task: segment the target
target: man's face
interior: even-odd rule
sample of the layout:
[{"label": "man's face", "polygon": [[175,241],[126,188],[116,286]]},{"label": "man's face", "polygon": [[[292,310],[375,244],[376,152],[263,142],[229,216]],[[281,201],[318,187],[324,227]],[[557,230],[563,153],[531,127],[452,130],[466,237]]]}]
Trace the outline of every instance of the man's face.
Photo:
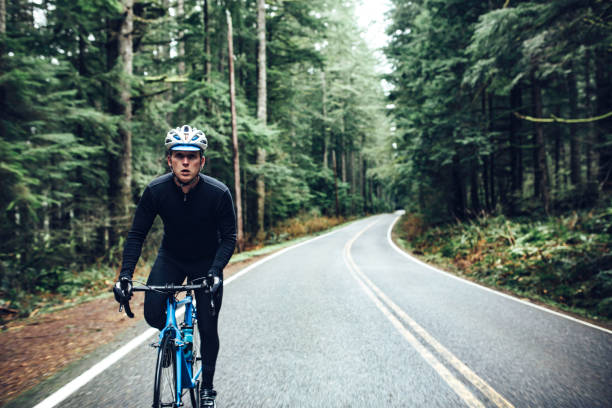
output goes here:
[{"label": "man's face", "polygon": [[186,183],[192,180],[197,175],[204,165],[205,159],[198,151],[172,151],[170,156],[168,158],[168,164],[173,170],[175,175],[182,183]]}]

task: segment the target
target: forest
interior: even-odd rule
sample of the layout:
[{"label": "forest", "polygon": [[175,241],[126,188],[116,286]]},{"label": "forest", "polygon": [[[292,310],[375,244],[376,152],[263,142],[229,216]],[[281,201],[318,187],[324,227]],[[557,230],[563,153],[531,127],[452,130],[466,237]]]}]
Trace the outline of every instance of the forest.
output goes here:
[{"label": "forest", "polygon": [[[241,205],[242,244],[253,245],[283,238],[275,227],[290,220],[320,218],[336,220],[390,208],[383,182],[370,172],[382,159],[377,150],[390,127],[384,94],[375,69],[375,59],[360,36],[351,3],[337,1],[123,0],[55,0],[51,1],[1,0],[0,101],[0,178],[2,185],[0,254],[3,297],[14,298],[21,289],[28,293],[44,290],[70,292],[74,272],[96,265],[117,265],[135,204],[147,183],[167,171],[163,141],[168,130],[188,123],[206,132],[209,142],[205,172],[230,186],[237,205]],[[239,169],[234,171],[233,122],[238,142]],[[150,240],[152,248],[159,243],[160,228]]]},{"label": "forest", "polygon": [[[383,49],[391,71],[383,74],[377,68],[381,62],[364,41],[355,14],[355,0],[0,0],[0,275],[3,307],[19,307],[23,293],[72,293],[77,285],[116,273],[127,228],[142,190],[153,178],[167,171],[162,140],[168,130],[186,123],[203,130],[210,141],[204,172],[224,182],[233,192],[239,218],[239,249],[277,242],[313,220],[324,226],[362,215],[405,208],[422,227],[465,222],[484,216],[553,217],[575,211],[598,211],[606,221],[594,224],[607,239],[592,248],[597,259],[593,273],[612,269],[612,259],[602,256],[610,250],[612,159],[612,6],[605,0],[516,1],[512,0],[391,0],[387,18],[388,45]],[[147,244],[153,252],[162,230],[157,226]]]},{"label": "forest", "polygon": [[419,197],[414,204],[436,220],[452,217],[465,218],[483,211],[512,215],[539,212],[547,214],[559,210],[592,206],[612,188],[612,51],[612,8],[607,1],[431,1],[417,2],[393,1],[391,40],[386,52],[394,67],[391,78],[394,88],[391,97],[397,128],[398,157],[386,173],[396,179],[397,197]]},{"label": "forest", "polygon": [[586,315],[612,318],[612,309],[612,85],[612,3],[605,1],[511,1],[393,1],[388,32],[391,38],[385,52],[394,69],[387,79],[393,84],[390,99],[395,130],[392,140],[397,147],[393,160],[374,170],[391,181],[392,195],[409,211],[400,233],[410,249],[468,278]]}]

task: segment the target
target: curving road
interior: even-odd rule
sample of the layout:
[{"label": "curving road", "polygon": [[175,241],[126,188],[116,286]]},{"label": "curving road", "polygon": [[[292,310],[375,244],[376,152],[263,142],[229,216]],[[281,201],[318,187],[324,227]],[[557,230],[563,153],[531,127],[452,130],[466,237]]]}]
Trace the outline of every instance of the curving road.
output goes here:
[{"label": "curving road", "polygon": [[[230,279],[225,290],[221,321],[221,347],[216,378],[219,407],[588,407],[612,407],[612,333],[535,307],[443,273],[406,256],[392,246],[388,238],[388,231],[398,214],[385,214],[361,220],[277,254],[247,272]],[[149,339],[58,403],[62,407],[150,407],[155,353]],[[37,407],[55,406],[47,400]]]}]

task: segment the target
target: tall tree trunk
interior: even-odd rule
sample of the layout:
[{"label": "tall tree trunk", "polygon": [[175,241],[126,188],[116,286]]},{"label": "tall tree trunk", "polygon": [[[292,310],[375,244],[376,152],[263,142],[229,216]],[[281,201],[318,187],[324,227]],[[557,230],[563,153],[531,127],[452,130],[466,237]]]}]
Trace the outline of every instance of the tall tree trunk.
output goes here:
[{"label": "tall tree trunk", "polygon": [[367,181],[366,177],[367,173],[367,161],[365,157],[362,160],[362,166],[361,185],[363,201],[363,206],[362,211],[365,213],[369,212],[368,211],[368,204],[367,185]]},{"label": "tall tree trunk", "polygon": [[[170,58],[170,39],[166,37],[165,41],[158,45],[158,49],[159,57],[154,59],[156,63],[163,61],[168,61]],[[161,6],[164,11],[165,9],[168,16],[169,14],[170,0],[161,0]]]},{"label": "tall tree trunk", "polygon": [[349,155],[350,180],[351,202],[351,213],[354,214],[355,212],[355,203],[354,196],[356,192],[356,180],[355,157],[355,153],[353,149],[351,149]]},{"label": "tall tree trunk", "polygon": [[[258,80],[257,89],[258,93],[257,98],[257,117],[263,124],[267,124],[267,74],[266,67],[267,63],[266,56],[266,27],[265,0],[257,0],[257,26],[258,48]],[[257,202],[257,221],[258,225],[257,240],[263,240],[265,236],[264,226],[265,214],[265,178],[262,169],[266,162],[266,151],[262,148],[258,146],[257,153],[257,165],[260,170],[256,180]]]},{"label": "tall tree trunk", "polygon": [[[546,213],[549,214],[550,204],[550,197],[548,177],[548,173],[544,137],[543,128],[541,122],[534,122],[534,189],[535,195],[541,199]],[[534,116],[538,118],[543,117],[542,98],[541,92],[542,92],[539,82],[535,77],[535,72],[531,71],[532,93],[532,102],[534,110]]]},{"label": "tall tree trunk", "polygon": [[[209,0],[203,0],[203,8],[204,42],[204,59],[203,63],[204,67],[204,79],[208,84],[212,84],[212,58],[210,46],[211,41],[210,37],[211,33],[209,21]],[[208,111],[210,114],[212,107],[211,98],[207,96],[205,98],[205,103]]]},{"label": "tall tree trunk", "polygon": [[[111,218],[111,245],[115,244],[119,236],[123,236],[128,228],[130,203],[132,198],[131,194],[132,166],[132,133],[131,129],[132,111],[130,78],[133,71],[133,43],[132,39],[133,29],[133,0],[122,0],[123,12],[115,42],[118,61],[121,65],[122,69],[120,80],[119,101],[114,101],[115,96],[111,97],[111,112],[119,114],[123,117],[119,126],[118,137],[119,151],[112,166],[116,169],[111,173],[111,179],[115,178],[115,184],[111,188]],[[109,58],[114,57],[114,51],[111,46]]]},{"label": "tall tree trunk", "polygon": [[475,157],[472,161],[470,172],[470,194],[471,208],[473,212],[477,214],[481,209],[479,194],[478,169],[477,159]]},{"label": "tall tree trunk", "polygon": [[[522,127],[523,123],[519,120],[517,128],[517,139],[519,146],[518,151],[517,164],[518,168],[517,175],[517,179],[519,191],[522,197],[522,195],[525,175],[523,153],[524,153],[524,147],[523,149],[524,141]],[[518,84],[517,102],[519,107],[523,107],[523,88]]]},{"label": "tall tree trunk", "polygon": [[[584,151],[586,167],[586,177],[585,175],[586,183],[588,184],[594,181],[594,168],[593,164],[595,161],[594,156],[595,156],[593,148],[594,142],[594,126],[592,122],[587,125],[587,132],[584,147]],[[594,116],[593,99],[593,90],[591,84],[591,55],[588,49],[585,53],[585,106],[588,118]]]},{"label": "tall tree trunk", "polygon": [[125,126],[120,130],[122,146],[124,151],[122,159],[121,176],[121,194],[124,200],[123,207],[123,213],[127,216],[130,200],[131,202],[131,185],[132,173],[131,169],[132,157],[132,144],[131,140],[132,136],[131,124],[132,120],[132,108],[130,78],[133,73],[133,0],[123,0],[124,12],[124,20],[120,30],[119,43],[119,53],[123,67],[123,78],[120,95],[121,102],[124,107],[123,113]]},{"label": "tall tree trunk", "polygon": [[[340,155],[340,173],[342,182],[346,182],[346,177],[345,156],[345,148],[344,143],[346,124],[345,120],[344,113],[342,113],[341,120],[341,126],[339,140],[336,141],[335,149]],[[345,112],[345,108],[344,106],[342,112]]]},{"label": "tall tree trunk", "polygon": [[[97,235],[97,250],[103,249],[106,251],[113,244],[115,240],[119,239],[119,235],[114,233],[111,220],[112,216],[116,211],[116,204],[114,199],[119,189],[118,184],[118,167],[117,162],[119,159],[108,148],[105,153],[107,154],[108,194],[108,218],[105,218],[100,224]],[[118,35],[121,24],[121,21],[116,19],[107,19],[105,32],[106,36],[105,46],[106,68],[106,72],[110,73],[117,62],[118,58]],[[116,115],[121,114],[118,98],[111,83],[107,81],[104,85],[106,108],[111,114]]]},{"label": "tall tree trunk", "polygon": [[452,173],[453,183],[453,202],[452,207],[453,215],[462,220],[465,216],[465,196],[461,165],[459,152],[456,151],[453,157]]},{"label": "tall tree trunk", "polygon": [[519,119],[513,114],[521,108],[522,102],[522,94],[520,85],[516,85],[512,90],[510,96],[510,102],[511,110],[509,114],[509,127],[510,149],[511,183],[510,187],[511,191],[510,196],[510,212],[515,214],[516,208],[516,201],[522,194],[522,139],[520,131],[521,124]]},{"label": "tall tree trunk", "polygon": [[[0,37],[3,37],[6,33],[6,4],[5,0],[0,0]],[[5,42],[4,37],[0,41],[0,72],[4,72],[3,69],[3,63],[2,61],[4,57],[5,49]]]},{"label": "tall tree trunk", "polygon": [[[355,194],[360,194],[362,198],[362,207],[360,210],[365,214],[367,205],[366,202],[366,190],[365,186],[366,182],[366,167],[367,163],[364,154],[363,150],[361,150],[358,155],[358,166],[357,164],[359,174],[356,177],[360,180],[357,186],[358,190]],[[366,142],[365,134],[362,134],[360,146],[365,146]]]},{"label": "tall tree trunk", "polygon": [[[5,0],[0,0],[0,75],[4,75],[5,71],[4,61],[5,57],[5,40],[4,38],[6,34],[6,5]],[[3,121],[0,121],[0,139],[4,140],[6,136],[6,133]],[[5,91],[4,87],[0,87],[0,101],[4,103],[5,97]]]},{"label": "tall tree trunk", "polygon": [[[565,182],[562,169],[566,169],[565,162],[565,144],[564,139],[565,126],[557,125],[555,128],[555,135],[554,140],[555,144],[554,149],[554,182],[553,197],[559,195],[564,189]],[[556,117],[561,117],[561,106],[557,103],[554,109]]]},{"label": "tall tree trunk", "polygon": [[233,165],[234,173],[235,195],[235,199],[237,222],[237,246],[239,252],[243,250],[244,241],[244,237],[242,217],[242,202],[240,176],[239,151],[237,129],[237,124],[235,100],[235,81],[234,77],[233,50],[233,37],[231,16],[228,10],[226,10],[227,23],[228,33],[227,31],[228,49],[229,77],[230,92],[231,114],[232,139],[233,147]]},{"label": "tall tree trunk", "polygon": [[492,152],[490,156],[489,163],[489,172],[490,188],[489,186],[490,194],[490,211],[495,211],[497,203],[497,191],[495,186],[496,182],[495,168],[496,160],[495,154]]},{"label": "tall tree trunk", "polygon": [[355,194],[357,190],[357,179],[356,175],[357,171],[355,164],[355,150],[351,149],[349,155],[350,178],[351,194]]},{"label": "tall tree trunk", "polygon": [[[490,184],[489,171],[490,167],[489,163],[490,157],[486,152],[482,157],[483,163],[482,174],[484,193],[484,207],[487,212],[490,212]],[[487,103],[486,92],[483,91],[481,98],[481,110],[483,121],[483,126],[482,131],[484,135],[487,132],[488,128],[486,125],[487,121],[484,120],[488,118],[487,115],[487,109],[486,105]]]},{"label": "tall tree trunk", "polygon": [[[492,138],[490,142],[493,147],[491,151],[489,163],[489,173],[490,185],[489,189],[490,193],[490,210],[494,211],[497,204],[497,192],[495,187],[496,179],[495,167],[496,161],[496,157],[497,147],[496,145],[497,141],[493,136],[489,136]],[[491,135],[493,135],[494,127],[494,102],[492,93],[488,93],[488,121],[489,125],[488,128]]]},{"label": "tall tree trunk", "polygon": [[0,34],[4,35],[6,32],[6,4],[5,0],[0,0]]},{"label": "tall tree trunk", "polygon": [[338,194],[338,176],[336,154],[336,150],[334,147],[332,150],[332,163],[334,174],[334,180],[335,202],[335,215],[338,216],[340,215],[339,199]]},{"label": "tall tree trunk", "polygon": [[[87,77],[86,58],[86,43],[84,37],[84,33],[78,33],[78,49],[79,51],[77,60],[78,62],[78,71],[80,77]],[[83,228],[81,228],[77,231],[75,231],[75,222],[70,222],[70,231],[73,236],[76,232],[77,238],[76,242],[77,246],[77,253],[82,254],[84,249],[86,246],[87,234],[83,232]],[[76,219],[80,220],[83,215],[82,207],[84,194],[82,189],[76,189],[74,195],[73,201],[74,215]],[[83,138],[83,125],[80,123],[76,125],[76,134],[79,138]],[[77,180],[83,180],[83,169],[79,166],[76,170],[76,174]],[[84,96],[80,87],[76,95],[78,100],[84,99]],[[104,219],[101,215],[99,219]]]},{"label": "tall tree trunk", "polygon": [[323,168],[328,170],[328,153],[329,137],[327,133],[327,122],[326,89],[326,80],[325,71],[321,71],[322,96],[322,115],[323,119],[322,121],[323,149]]},{"label": "tall tree trunk", "polygon": [[347,178],[346,159],[346,153],[344,144],[342,144],[342,148],[340,156],[341,158],[341,179],[343,183],[347,183]]},{"label": "tall tree trunk", "polygon": [[[204,0],[203,3],[204,32],[204,38],[205,70],[204,74],[206,82],[212,82],[211,73],[211,56],[210,37],[209,14],[209,0]],[[208,104],[209,102],[208,98],[207,100]]]},{"label": "tall tree trunk", "polygon": [[[560,177],[561,164],[562,156],[561,158],[562,131],[561,126],[556,126],[551,130],[554,131],[553,140],[554,144],[552,154],[553,167],[551,177],[551,189],[553,197],[560,191],[561,182]],[[561,113],[559,104],[556,104],[553,108],[555,117],[560,117]]]},{"label": "tall tree trunk", "polygon": [[[576,124],[569,124],[570,150],[570,180],[573,186],[577,186],[581,184],[580,164],[579,159],[580,158],[579,151],[578,129]],[[569,116],[573,118],[578,117],[578,95],[576,78],[572,64],[570,62],[569,73],[567,76],[567,81],[569,105]]]},{"label": "tall tree trunk", "polygon": [[[243,226],[248,225],[250,221],[249,214],[249,198],[246,192],[242,198],[242,221]],[[240,169],[242,173],[241,180],[245,185],[245,190],[248,189],[248,177],[247,172],[245,166]]]},{"label": "tall tree trunk", "polygon": [[482,157],[483,162],[482,169],[482,174],[484,193],[484,201],[483,205],[487,213],[491,212],[490,181],[490,176],[489,172],[490,168],[490,155],[486,154]]},{"label": "tall tree trunk", "polygon": [[[227,47],[216,47],[217,53],[217,71],[221,74],[225,73],[224,72],[224,65],[226,60],[225,51]],[[226,10],[227,14],[228,10]]]},{"label": "tall tree trunk", "polygon": [[[603,48],[596,53],[595,60],[596,115],[598,116],[609,112],[612,107],[611,99],[612,91],[612,75],[609,70],[612,65],[612,58],[608,48]],[[610,144],[612,141],[612,118],[609,117],[598,122],[596,127],[597,131],[597,142],[599,154],[599,162],[598,181],[602,190],[607,191],[612,190],[612,148]]]},{"label": "tall tree trunk", "polygon": [[[185,74],[185,49],[184,32],[181,28],[178,33],[178,74],[182,76]],[[177,15],[176,20],[181,26],[184,21],[184,0],[177,0]]]}]

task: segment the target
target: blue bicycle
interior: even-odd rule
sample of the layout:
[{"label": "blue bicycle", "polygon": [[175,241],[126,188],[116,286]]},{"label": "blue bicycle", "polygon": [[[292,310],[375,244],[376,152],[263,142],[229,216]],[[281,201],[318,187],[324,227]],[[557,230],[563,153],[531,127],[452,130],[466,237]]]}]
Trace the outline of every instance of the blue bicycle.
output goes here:
[{"label": "blue bicycle", "polygon": [[[200,284],[190,282],[186,285],[140,286],[133,287],[133,291],[152,291],[168,295],[166,303],[166,322],[164,328],[160,331],[158,342],[151,345],[158,349],[154,383],[153,408],[170,407],[183,407],[182,398],[188,389],[192,407],[199,408],[199,394],[198,389],[202,370],[201,365],[200,345],[201,341],[196,316],[196,307],[192,291],[201,290],[211,293],[210,300],[211,313],[215,313],[214,297],[210,291],[211,283],[207,280]],[[184,305],[184,316],[180,326],[177,322],[176,310]],[[119,312],[124,306],[127,316],[134,317],[130,309],[129,302],[125,302],[120,305]],[[187,294],[180,301],[176,296],[183,291]],[[214,407],[213,401],[210,406]]]}]

